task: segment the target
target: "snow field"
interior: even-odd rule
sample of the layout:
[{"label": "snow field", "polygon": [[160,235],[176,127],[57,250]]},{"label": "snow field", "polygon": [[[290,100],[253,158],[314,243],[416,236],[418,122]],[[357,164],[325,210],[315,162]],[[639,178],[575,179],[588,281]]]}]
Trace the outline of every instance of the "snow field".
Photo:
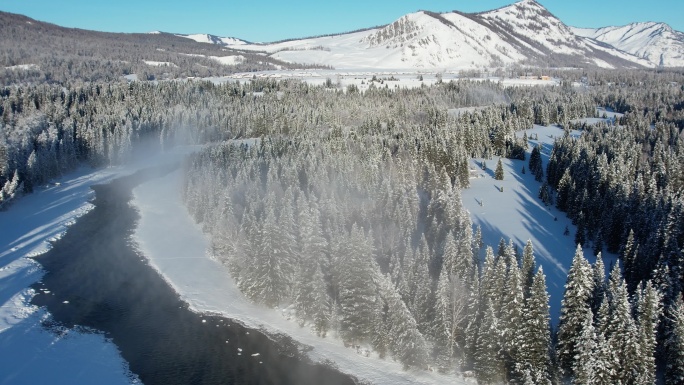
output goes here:
[{"label": "snow field", "polygon": [[[464,207],[470,212],[473,224],[482,226],[483,242],[493,248],[495,252],[502,236],[508,243],[510,237],[521,253],[528,238],[532,242],[537,265],[543,267],[550,297],[550,312],[552,324],[557,324],[568,270],[576,250],[574,239],[576,228],[567,217],[565,213],[558,210],[553,206],[545,206],[537,196],[542,183],[535,181],[534,176],[529,170],[529,156],[532,149],[539,143],[542,147],[542,164],[545,172],[553,145],[554,138],[563,135],[563,130],[556,126],[545,127],[536,125],[531,129],[526,131],[528,138],[536,138],[528,140],[529,146],[525,161],[502,158],[504,173],[504,180],[494,180],[494,172],[498,158],[485,159],[487,170],[482,170],[480,166],[483,159],[471,159],[470,166],[477,177],[470,179],[471,187],[461,192]],[[590,247],[584,247],[585,257],[592,263],[596,260]],[[615,256],[603,252],[605,266],[610,266]],[[563,235],[567,225],[568,235]],[[571,135],[580,135],[575,130]],[[527,173],[522,174],[523,165]]]}]

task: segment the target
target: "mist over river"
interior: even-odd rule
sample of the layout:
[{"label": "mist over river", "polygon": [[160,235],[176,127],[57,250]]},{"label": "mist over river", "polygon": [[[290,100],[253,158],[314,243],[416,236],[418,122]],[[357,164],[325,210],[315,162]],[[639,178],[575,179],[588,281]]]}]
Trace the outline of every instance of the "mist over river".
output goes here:
[{"label": "mist over river", "polygon": [[154,178],[160,177],[175,169],[174,165],[144,170],[104,185],[92,186],[96,193],[95,208],[78,220],[49,252],[36,258],[47,272],[42,281],[33,285],[37,293],[33,300],[34,305],[46,306],[56,323],[68,327],[81,326],[102,332],[116,344],[131,370],[145,384],[352,384],[354,380],[329,367],[309,362],[296,343],[287,337],[266,335],[258,331],[245,328],[229,319],[199,314],[190,310],[158,272],[148,265],[147,259],[139,253],[130,239],[140,215],[130,204],[133,187]]}]

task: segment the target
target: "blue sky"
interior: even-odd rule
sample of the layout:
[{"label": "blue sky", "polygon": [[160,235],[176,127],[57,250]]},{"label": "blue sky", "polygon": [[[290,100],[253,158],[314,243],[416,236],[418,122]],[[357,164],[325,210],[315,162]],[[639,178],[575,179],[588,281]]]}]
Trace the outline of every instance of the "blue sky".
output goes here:
[{"label": "blue sky", "polygon": [[[478,12],[497,8],[514,2],[514,0],[370,0],[321,1],[305,0],[290,1],[262,0],[257,2],[228,0],[181,1],[177,0],[63,0],[0,0],[0,11],[23,14],[38,20],[50,22],[63,26],[113,32],[147,32],[155,30],[179,33],[209,33],[221,36],[230,36],[257,42],[262,42],[349,31],[389,23],[405,14],[422,9],[440,12],[455,10],[467,12]],[[668,23],[677,30],[684,31],[684,0],[654,0],[647,2],[635,0],[537,0],[568,25],[583,27],[595,27],[626,24],[634,21],[660,21]]]}]

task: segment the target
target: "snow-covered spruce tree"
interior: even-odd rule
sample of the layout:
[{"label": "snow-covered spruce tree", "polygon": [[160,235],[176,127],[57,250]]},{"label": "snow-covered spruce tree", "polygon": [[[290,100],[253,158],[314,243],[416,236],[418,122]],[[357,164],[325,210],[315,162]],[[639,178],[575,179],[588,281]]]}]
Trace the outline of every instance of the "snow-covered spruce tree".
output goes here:
[{"label": "snow-covered spruce tree", "polygon": [[464,348],[463,358],[461,367],[466,370],[470,370],[474,367],[474,363],[476,359],[476,352],[477,342],[479,338],[479,328],[483,315],[483,311],[480,300],[480,275],[478,266],[474,265],[468,276],[467,285],[468,283],[468,293],[465,323]]},{"label": "snow-covered spruce tree", "polygon": [[563,174],[558,184],[556,191],[557,191],[556,198],[556,207],[560,210],[565,212],[568,208],[568,202],[571,198],[573,194],[573,184],[572,179],[568,170],[566,169]]},{"label": "snow-covered spruce tree", "polygon": [[637,327],[638,328],[640,357],[639,357],[636,383],[641,384],[654,384],[656,380],[656,359],[655,355],[657,342],[656,338],[662,312],[662,296],[649,280],[641,284],[636,293]]},{"label": "snow-covered spruce tree", "polygon": [[668,385],[680,384],[684,382],[684,300],[681,294],[679,294],[673,306],[669,307],[667,316],[672,329],[667,331],[666,348],[666,357],[665,380]]},{"label": "snow-covered spruce tree", "polygon": [[630,229],[627,239],[621,251],[622,258],[624,269],[624,274],[630,288],[636,287],[637,283],[632,281],[634,281],[633,277],[635,277],[636,260],[638,250],[638,246],[635,242],[635,236],[634,231]]},{"label": "snow-covered spruce tree", "polygon": [[264,211],[264,219],[255,240],[256,244],[251,246],[256,252],[256,263],[251,263],[244,273],[246,283],[244,287],[248,295],[258,301],[271,306],[277,305],[291,293],[295,265],[294,258],[293,241],[291,235],[287,233],[287,226],[281,226],[280,221],[283,217],[277,217],[275,210],[275,198],[271,193],[266,201]]},{"label": "snow-covered spruce tree", "polygon": [[473,249],[472,253],[474,256],[478,255],[480,251],[484,245],[482,237],[482,229],[480,224],[476,225],[476,230],[473,239]]},{"label": "snow-covered spruce tree", "polygon": [[552,192],[549,186],[546,182],[543,182],[538,194],[538,198],[543,202],[545,206],[552,206],[553,204]]},{"label": "snow-covered spruce tree", "polygon": [[507,256],[507,263],[508,269],[501,295],[502,299],[500,321],[502,356],[504,360],[506,368],[506,378],[510,381],[515,381],[520,379],[520,374],[516,370],[516,366],[520,359],[520,347],[522,339],[523,321],[522,315],[524,302],[523,288],[521,284],[521,276],[517,261],[514,256]]},{"label": "snow-covered spruce tree", "polygon": [[587,312],[584,321],[581,326],[581,331],[576,348],[576,355],[573,364],[573,368],[574,376],[572,380],[573,384],[582,385],[593,385],[603,383],[596,380],[596,372],[597,366],[596,357],[598,352],[597,345],[597,341],[595,329],[593,323],[593,316],[591,312]]},{"label": "snow-covered spruce tree", "polygon": [[541,155],[541,149],[540,145],[536,145],[533,149],[530,156],[528,167],[530,171],[534,176],[536,181],[541,182],[543,178],[543,169]]},{"label": "snow-covered spruce tree", "polygon": [[479,384],[497,384],[504,381],[506,372],[504,361],[501,356],[501,331],[499,327],[499,320],[494,311],[492,305],[485,300],[484,306],[485,310],[483,315],[482,322],[479,329],[476,347],[474,367],[477,379]]},{"label": "snow-covered spruce tree", "polygon": [[[603,327],[600,314],[598,322],[595,319],[596,346],[593,358],[592,367],[593,365],[593,376],[597,384],[612,384],[614,376],[614,370],[616,358],[610,346],[607,342],[605,334],[605,327]],[[606,298],[604,301],[605,307],[601,306],[606,310],[601,314],[608,314],[608,302]],[[606,319],[603,323],[607,323]]]},{"label": "snow-covered spruce tree", "polygon": [[[448,275],[446,276],[457,274],[457,265],[459,262],[459,257],[458,250],[455,237],[451,234],[448,234],[444,243],[443,262],[442,267],[442,271]],[[458,273],[461,274],[462,272],[462,268],[458,267]]]},{"label": "snow-covered spruce tree", "polygon": [[593,290],[591,298],[591,307],[594,314],[598,315],[600,306],[604,299],[606,291],[605,267],[603,261],[602,254],[598,253],[596,257],[596,261],[592,269],[593,271],[593,284],[594,282]]},{"label": "snow-covered spruce tree", "polygon": [[340,333],[343,339],[351,343],[357,343],[371,339],[373,328],[373,323],[376,319],[377,303],[377,294],[372,246],[372,236],[364,234],[363,230],[354,224],[351,230],[348,240],[344,245],[338,263],[345,267],[339,270],[339,281]]},{"label": "snow-covered spruce tree", "polygon": [[502,236],[498,244],[497,251],[496,257],[497,255],[497,259],[498,261],[498,257],[504,257],[506,254],[506,249],[507,245],[505,240]]},{"label": "snow-covered spruce tree", "polygon": [[536,268],[536,265],[533,246],[531,240],[528,239],[525,246],[523,250],[523,254],[521,266],[521,282],[523,286],[523,292],[526,300],[529,296],[531,291]]},{"label": "snow-covered spruce tree", "polygon": [[558,355],[560,366],[567,376],[572,377],[574,360],[577,354],[577,345],[581,342],[582,326],[585,320],[586,314],[591,312],[590,303],[591,296],[593,289],[593,279],[591,267],[584,257],[581,245],[578,244],[572,264],[569,271],[565,287],[565,291],[561,305],[561,313],[559,321],[558,336]]},{"label": "snow-covered spruce tree", "polygon": [[610,363],[613,365],[611,369],[613,376],[612,383],[630,384],[635,383],[638,376],[639,363],[642,356],[640,349],[639,337],[636,323],[632,315],[632,306],[630,302],[629,294],[618,264],[611,271],[609,288],[610,308],[610,317],[607,323],[606,336],[606,342],[614,355],[614,360]]},{"label": "snow-covered spruce tree", "polygon": [[434,295],[432,287],[432,279],[429,273],[429,260],[430,250],[424,237],[423,237],[419,248],[415,250],[409,285],[411,300],[409,307],[417,322],[419,330],[424,334],[429,334],[433,325],[434,317]]},{"label": "snow-covered spruce tree", "polygon": [[497,165],[495,170],[494,179],[499,180],[503,180],[504,178],[504,173],[503,166],[501,160],[501,158],[498,159]]},{"label": "snow-covered spruce tree", "polygon": [[404,302],[398,294],[387,277],[382,277],[380,285],[380,294],[386,305],[386,320],[388,327],[388,347],[393,357],[403,364],[404,368],[415,367],[422,367],[425,365],[427,356],[427,348],[423,335],[418,331],[417,324]]},{"label": "snow-covered spruce tree", "polygon": [[299,264],[295,286],[295,296],[294,301],[295,309],[302,325],[308,321],[312,321],[312,328],[320,335],[326,335],[328,324],[326,317],[329,313],[329,300],[321,268],[321,262],[327,258],[324,253],[327,248],[327,240],[323,237],[318,209],[314,207],[302,209],[299,216]]},{"label": "snow-covered spruce tree", "polygon": [[14,199],[17,194],[20,194],[23,188],[22,184],[19,179],[18,170],[15,170],[12,179],[7,181],[4,186],[0,189],[0,211],[4,208]]},{"label": "snow-covered spruce tree", "polygon": [[465,322],[468,317],[468,293],[466,281],[460,275],[449,274],[447,270],[443,269],[438,280],[436,295],[435,311],[436,319],[435,317],[434,329],[437,360],[440,370],[447,371],[454,367],[454,359],[462,355],[464,343],[464,332]]},{"label": "snow-covered spruce tree", "polygon": [[549,384],[551,379],[550,372],[551,366],[550,351],[551,347],[550,320],[548,298],[549,300],[543,269],[540,267],[534,276],[529,296],[526,300],[523,309],[521,327],[521,336],[519,340],[519,355],[516,365],[517,373],[529,373],[535,384]]},{"label": "snow-covered spruce tree", "polygon": [[487,271],[492,275],[487,278],[487,284],[486,289],[492,294],[488,297],[497,317],[500,318],[502,314],[502,309],[504,305],[504,299],[509,258],[505,256],[498,258],[494,267],[491,271]]}]

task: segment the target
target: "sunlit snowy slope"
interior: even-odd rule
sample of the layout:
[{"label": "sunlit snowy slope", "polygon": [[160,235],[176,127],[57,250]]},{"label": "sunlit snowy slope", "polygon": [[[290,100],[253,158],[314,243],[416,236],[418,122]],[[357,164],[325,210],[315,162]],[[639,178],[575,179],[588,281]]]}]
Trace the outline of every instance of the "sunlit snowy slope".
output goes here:
[{"label": "sunlit snowy slope", "polygon": [[193,40],[197,42],[222,45],[230,45],[237,46],[242,45],[247,43],[242,40],[236,38],[230,37],[220,37],[215,35],[207,34],[191,34],[187,35],[181,34],[176,34],[176,36],[183,37]]},{"label": "sunlit snowy slope", "polygon": [[[506,7],[478,14],[468,14],[459,12],[439,13],[420,11],[406,15],[385,26],[350,33],[263,44],[246,44],[242,41],[226,46],[244,50],[265,51],[273,57],[288,62],[326,65],[339,69],[440,69],[497,67],[516,64],[564,67],[565,66],[614,68],[652,66],[650,62],[614,48],[577,35],[571,29],[534,0],[524,0]],[[203,41],[212,39],[202,35]]]},{"label": "sunlit snowy slope", "polygon": [[634,23],[623,26],[614,26],[595,29],[589,28],[573,28],[573,32],[577,35],[593,39],[597,41],[609,44],[621,50],[649,61],[654,65],[668,67],[684,67],[684,33],[674,30],[666,23],[646,22],[644,23]]}]

